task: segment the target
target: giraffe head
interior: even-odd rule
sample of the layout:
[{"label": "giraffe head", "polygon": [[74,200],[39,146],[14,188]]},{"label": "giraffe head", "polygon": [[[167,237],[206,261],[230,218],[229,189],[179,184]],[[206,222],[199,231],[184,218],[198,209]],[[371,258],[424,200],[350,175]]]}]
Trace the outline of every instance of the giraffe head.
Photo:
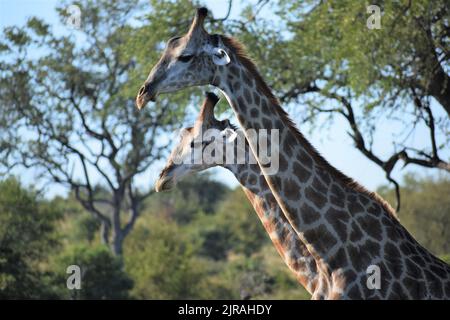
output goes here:
[{"label": "giraffe head", "polygon": [[207,8],[199,8],[191,25],[189,30],[184,36],[171,38],[167,43],[164,51],[158,63],[154,66],[145,82],[140,89],[136,98],[136,104],[139,109],[145,106],[148,101],[154,101],[156,97],[159,93],[163,93],[172,92],[190,86],[197,86],[209,84],[213,82],[215,73],[217,66],[229,64],[230,59],[224,45],[218,35],[209,35],[205,30],[203,26],[207,13]]},{"label": "giraffe head", "polygon": [[[224,155],[227,148],[227,144],[233,144],[237,136],[236,129],[228,119],[222,120],[217,120],[214,116],[214,108],[219,99],[215,94],[207,92],[199,114],[193,127],[183,128],[180,132],[180,136],[179,141],[172,151],[160,176],[155,185],[155,188],[157,192],[171,189],[184,176],[207,169],[214,166],[223,165]],[[214,153],[214,157],[206,158],[211,151]]]}]

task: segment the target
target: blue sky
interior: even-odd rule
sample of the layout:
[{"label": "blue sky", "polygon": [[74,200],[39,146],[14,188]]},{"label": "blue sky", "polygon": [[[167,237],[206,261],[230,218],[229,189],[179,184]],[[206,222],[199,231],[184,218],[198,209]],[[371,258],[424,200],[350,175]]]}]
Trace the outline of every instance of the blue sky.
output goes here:
[{"label": "blue sky", "polygon": [[[331,128],[322,130],[318,129],[310,132],[307,124],[301,124],[300,129],[326,159],[333,165],[349,176],[360,182],[371,190],[382,184],[386,184],[383,171],[369,161],[354,148],[350,139],[347,134],[348,126],[344,119],[336,118]],[[56,31],[63,30],[64,26],[60,24],[54,9],[58,1],[54,0],[0,0],[0,29],[6,26],[24,24],[29,16],[37,16],[54,25]],[[382,155],[387,157],[392,150],[390,145],[386,145],[384,141],[392,141],[392,136],[396,134],[397,129],[393,123],[381,120],[377,127],[376,142],[374,149]],[[408,171],[421,175],[428,175],[437,174],[435,170],[416,167],[410,167],[402,170],[398,164],[392,176],[399,178]],[[226,12],[228,1],[217,1],[205,1],[215,17],[223,17]],[[426,128],[419,128],[409,140],[412,144],[419,147],[427,145],[428,138]],[[238,185],[233,176],[224,169],[214,169],[214,174],[216,178],[230,185]],[[162,164],[158,164],[159,166],[141,178],[138,184],[144,187],[152,185],[156,177],[156,173]],[[33,181],[33,172],[20,172],[23,182]],[[52,186],[49,191],[51,195],[65,192],[57,186]],[[232,16],[239,14],[240,7],[239,2],[232,12]],[[444,155],[448,160],[449,154],[448,149]]]}]

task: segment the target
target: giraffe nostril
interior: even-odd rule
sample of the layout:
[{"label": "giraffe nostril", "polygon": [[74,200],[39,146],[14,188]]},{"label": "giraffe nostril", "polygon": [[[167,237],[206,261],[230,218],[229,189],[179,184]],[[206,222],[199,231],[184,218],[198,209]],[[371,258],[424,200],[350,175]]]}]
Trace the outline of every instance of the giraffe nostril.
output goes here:
[{"label": "giraffe nostril", "polygon": [[143,95],[145,92],[147,88],[146,84],[145,86],[144,84],[140,89],[138,93],[139,96]]}]

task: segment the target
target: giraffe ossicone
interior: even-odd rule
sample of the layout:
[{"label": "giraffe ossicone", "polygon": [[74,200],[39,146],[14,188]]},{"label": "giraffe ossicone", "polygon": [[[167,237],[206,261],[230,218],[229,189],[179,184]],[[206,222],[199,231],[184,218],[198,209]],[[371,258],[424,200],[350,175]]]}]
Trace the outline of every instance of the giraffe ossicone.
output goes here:
[{"label": "giraffe ossicone", "polygon": [[[136,105],[141,108],[160,93],[172,92],[191,86],[214,85],[222,91],[234,112],[240,125],[244,130],[251,152],[255,155],[260,169],[276,201],[290,225],[315,260],[322,276],[326,279],[320,292],[325,292],[324,297],[328,299],[450,299],[450,267],[421,246],[400,223],[390,205],[375,193],[370,192],[329,164],[314,148],[295,126],[259,73],[255,65],[248,57],[242,45],[235,39],[222,35],[209,35],[203,27],[207,9],[199,9],[187,34],[169,40],[160,60],[153,68],[136,98]],[[279,170],[271,175],[258,153],[257,141],[249,137],[249,129],[260,130],[279,129]],[[367,287],[367,270],[370,265],[379,267],[381,274],[380,290]],[[204,52],[207,45],[223,49],[231,61],[225,65],[217,65],[213,60],[213,55]]]}]

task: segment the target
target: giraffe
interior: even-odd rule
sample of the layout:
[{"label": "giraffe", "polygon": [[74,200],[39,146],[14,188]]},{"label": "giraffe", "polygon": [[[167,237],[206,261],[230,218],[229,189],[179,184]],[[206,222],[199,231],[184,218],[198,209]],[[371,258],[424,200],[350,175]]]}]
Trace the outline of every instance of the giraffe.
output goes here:
[{"label": "giraffe", "polygon": [[[264,179],[256,180],[251,178],[261,175],[261,170],[255,162],[245,161],[239,163],[237,156],[237,148],[242,148],[243,159],[249,159],[252,155],[241,131],[237,131],[228,119],[220,121],[214,117],[214,107],[220,99],[213,93],[207,92],[199,115],[193,127],[181,129],[179,143],[175,145],[155,185],[156,192],[169,190],[183,177],[196,172],[202,171],[214,166],[221,166],[231,171],[239,183],[258,216],[276,249],[280,256],[299,282],[311,295],[315,299],[322,297],[320,275],[314,259],[284,216],[280,208],[272,195],[271,191]],[[218,161],[194,161],[193,156],[202,157],[205,147],[218,151]],[[224,161],[226,147],[234,151],[228,161]],[[216,133],[217,138],[213,139],[206,134],[211,131]],[[245,142],[241,145],[235,143],[238,136]]]},{"label": "giraffe", "polygon": [[[248,57],[243,46],[236,40],[230,37],[216,34],[210,35],[203,26],[207,13],[207,8],[199,8],[187,34],[169,40],[159,62],[154,66],[135,99],[139,109],[149,101],[154,100],[158,94],[173,92],[190,86],[211,85],[218,87],[223,92],[243,129],[252,152],[255,156],[264,175],[254,179],[265,179],[283,213],[299,237],[318,263],[322,276],[326,278],[324,291],[328,299],[450,299],[450,267],[421,246],[400,223],[391,207],[382,198],[368,190],[329,164],[314,148],[295,126],[259,73],[254,63]],[[257,156],[258,142],[249,138],[248,129],[274,129],[279,131],[279,170],[274,173],[268,171],[262,160]],[[371,276],[377,276],[380,283],[368,283],[376,278]],[[268,148],[272,147],[269,141]]]}]

